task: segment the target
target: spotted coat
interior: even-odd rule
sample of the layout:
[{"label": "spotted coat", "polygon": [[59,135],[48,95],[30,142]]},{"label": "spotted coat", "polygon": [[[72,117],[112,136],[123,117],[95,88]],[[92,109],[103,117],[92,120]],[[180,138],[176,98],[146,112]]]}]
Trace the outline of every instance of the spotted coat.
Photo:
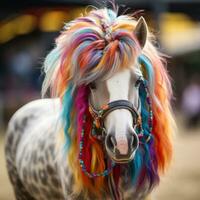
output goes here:
[{"label": "spotted coat", "polygon": [[[13,186],[15,194],[17,200],[65,200],[63,199],[72,200],[84,200],[84,197],[80,195],[76,196],[72,195],[74,180],[71,170],[68,166],[67,161],[61,158],[61,151],[58,151],[56,147],[56,143],[60,126],[59,121],[60,107],[59,100],[45,99],[32,102],[26,105],[17,111],[12,118],[9,123],[6,139],[5,150],[8,174],[9,174],[10,180]],[[121,180],[123,186],[121,188],[124,200],[144,200],[146,195],[144,189],[142,193],[135,193],[133,188],[128,185],[123,183],[123,177]],[[105,199],[111,199],[109,196]]]}]

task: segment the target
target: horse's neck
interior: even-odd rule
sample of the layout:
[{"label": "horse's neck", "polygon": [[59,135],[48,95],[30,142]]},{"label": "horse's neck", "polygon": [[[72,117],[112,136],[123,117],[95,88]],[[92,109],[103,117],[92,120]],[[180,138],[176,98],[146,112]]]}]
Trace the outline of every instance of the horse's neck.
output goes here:
[{"label": "horse's neck", "polygon": [[136,188],[133,184],[133,182],[130,175],[131,173],[127,170],[130,170],[130,168],[126,166],[125,166],[121,168],[120,177],[120,188],[119,188],[124,194],[124,199],[144,200],[150,200],[150,198],[148,188],[148,182],[142,186],[139,190],[136,190]]}]

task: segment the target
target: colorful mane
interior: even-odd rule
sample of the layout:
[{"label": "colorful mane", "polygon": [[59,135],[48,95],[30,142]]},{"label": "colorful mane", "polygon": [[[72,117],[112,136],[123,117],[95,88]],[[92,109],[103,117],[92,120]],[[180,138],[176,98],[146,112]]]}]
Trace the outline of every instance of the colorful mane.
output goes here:
[{"label": "colorful mane", "polygon": [[[83,192],[85,195],[94,194],[100,195],[107,190],[107,177],[99,177],[92,179],[86,176],[81,170],[78,159],[80,149],[79,145],[83,123],[83,116],[87,117],[85,136],[84,140],[85,148],[83,149],[84,161],[88,170],[94,172],[100,172],[104,170],[106,166],[102,145],[94,138],[90,136],[91,124],[92,119],[88,110],[88,98],[90,91],[87,85],[97,79],[105,79],[111,76],[118,70],[129,67],[135,62],[142,66],[143,75],[147,81],[151,97],[153,113],[153,128],[152,133],[153,137],[150,143],[141,145],[137,151],[135,159],[129,165],[129,171],[132,178],[132,183],[138,190],[147,184],[150,191],[159,181],[159,176],[166,168],[170,162],[172,155],[171,134],[172,130],[173,120],[170,108],[170,99],[172,95],[170,81],[164,66],[165,61],[152,44],[153,38],[152,34],[148,32],[148,41],[142,50],[133,32],[137,22],[134,17],[126,15],[117,16],[117,11],[106,8],[92,11],[87,16],[78,18],[68,23],[65,27],[61,34],[56,40],[56,46],[49,54],[46,59],[44,65],[44,70],[46,74],[43,86],[43,95],[50,87],[52,97],[60,97],[62,104],[62,116],[64,132],[63,145],[68,155],[68,160],[75,178],[77,188],[73,188],[74,193],[79,193]],[[141,86],[140,91],[140,97],[142,105],[141,115],[142,117],[142,124],[145,134],[148,134],[150,130],[148,123],[148,109],[146,103],[146,95],[145,91]],[[118,185],[120,174],[120,166],[115,166],[113,173],[116,186]],[[110,42],[105,41],[105,29],[111,30],[111,35]]]}]

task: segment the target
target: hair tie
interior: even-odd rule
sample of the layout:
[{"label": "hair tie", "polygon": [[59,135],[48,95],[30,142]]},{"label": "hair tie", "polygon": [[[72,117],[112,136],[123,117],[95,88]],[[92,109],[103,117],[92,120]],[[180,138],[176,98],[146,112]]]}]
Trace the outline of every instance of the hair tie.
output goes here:
[{"label": "hair tie", "polygon": [[110,42],[113,40],[112,35],[112,30],[110,26],[103,20],[101,20],[101,24],[104,34],[104,39],[107,40],[105,41],[109,43]]}]

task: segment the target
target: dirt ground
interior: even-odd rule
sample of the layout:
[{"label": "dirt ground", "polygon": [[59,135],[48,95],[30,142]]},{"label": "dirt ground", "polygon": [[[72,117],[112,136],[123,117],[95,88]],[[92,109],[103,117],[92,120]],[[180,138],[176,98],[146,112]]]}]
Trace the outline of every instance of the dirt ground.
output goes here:
[{"label": "dirt ground", "polygon": [[[152,200],[200,200],[200,130],[186,130],[181,126],[178,127],[179,132],[176,136],[175,141],[175,151],[174,160],[172,165],[167,175],[162,178],[160,185],[153,195]],[[5,166],[4,151],[3,147],[4,139],[3,134],[0,134],[0,200],[14,200],[12,189],[10,183],[9,183]]]}]

